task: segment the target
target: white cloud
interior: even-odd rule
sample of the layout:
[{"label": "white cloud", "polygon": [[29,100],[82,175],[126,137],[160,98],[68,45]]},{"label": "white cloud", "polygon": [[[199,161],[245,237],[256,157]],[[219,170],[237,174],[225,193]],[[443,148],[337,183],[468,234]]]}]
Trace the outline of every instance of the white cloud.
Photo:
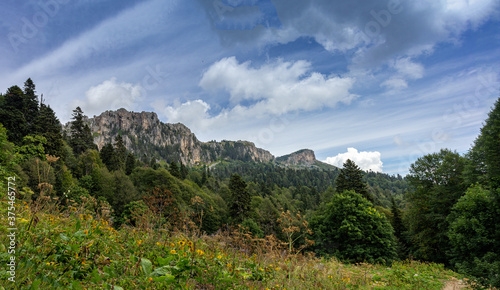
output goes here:
[{"label": "white cloud", "polygon": [[399,78],[392,78],[385,81],[381,84],[382,87],[386,87],[391,90],[399,90],[407,88],[408,86],[407,82],[403,79]]},{"label": "white cloud", "polygon": [[358,152],[358,150],[354,148],[348,148],[346,153],[341,153],[333,157],[326,158],[325,162],[332,165],[342,168],[346,160],[349,159],[354,162],[363,170],[367,171],[369,170],[377,172],[382,172],[383,164],[381,160],[381,156],[380,152],[374,151],[369,152],[365,151]]},{"label": "white cloud", "polygon": [[[315,72],[311,72],[311,64],[306,61],[285,62],[281,60],[264,64],[259,68],[252,68],[250,62],[239,63],[234,56],[216,61],[203,75],[199,85],[204,89],[210,91],[224,90],[229,93],[231,103],[236,106],[232,110],[248,109],[253,114],[259,115],[264,114],[278,115],[293,111],[311,111],[326,107],[333,107],[339,103],[349,104],[356,96],[349,92],[355,82],[354,78],[331,77]],[[241,101],[250,101],[251,105],[241,107]]]},{"label": "white cloud", "polygon": [[423,77],[424,73],[424,69],[423,65],[418,63],[412,62],[410,58],[402,58],[398,59],[394,62],[393,67],[402,75],[411,79],[419,79]]},{"label": "white cloud", "polygon": [[79,100],[74,101],[74,107],[80,106],[85,113],[87,115],[91,116],[95,114],[99,114],[105,110],[115,110],[120,108],[124,108],[128,110],[134,110],[141,98],[141,91],[144,89],[139,85],[135,85],[124,82],[118,83],[115,77],[107,80],[96,86],[89,88],[85,94],[86,96],[83,101]]},{"label": "white cloud", "polygon": [[172,105],[166,105],[163,100],[158,100],[152,103],[152,107],[157,108],[156,112],[163,116],[167,118],[168,122],[179,122],[187,125],[193,129],[200,130],[205,129],[211,126],[213,122],[210,117],[208,112],[211,106],[202,100],[198,99],[197,100],[189,101],[182,103],[177,101]]}]

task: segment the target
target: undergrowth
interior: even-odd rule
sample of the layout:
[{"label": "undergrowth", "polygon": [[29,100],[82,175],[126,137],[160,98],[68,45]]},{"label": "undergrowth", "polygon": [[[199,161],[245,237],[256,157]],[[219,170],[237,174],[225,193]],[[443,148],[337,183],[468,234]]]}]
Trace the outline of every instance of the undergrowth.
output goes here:
[{"label": "undergrowth", "polygon": [[[315,289],[441,289],[447,280],[461,278],[458,274],[445,269],[443,265],[413,261],[394,262],[391,266],[364,264],[344,264],[334,258],[319,258],[307,253],[290,253],[290,249],[272,235],[259,240],[240,228],[228,228],[211,235],[203,235],[189,221],[175,229],[151,227],[147,216],[133,227],[124,225],[117,230],[112,226],[109,205],[93,198],[83,198],[81,203],[59,204],[57,200],[42,196],[35,202],[20,201],[16,208],[17,225],[16,266],[16,282],[8,282],[9,273],[2,266],[0,273],[3,289]],[[11,257],[7,252],[7,224],[1,224],[0,263],[5,266]],[[1,215],[6,217],[6,200],[2,200]]]}]

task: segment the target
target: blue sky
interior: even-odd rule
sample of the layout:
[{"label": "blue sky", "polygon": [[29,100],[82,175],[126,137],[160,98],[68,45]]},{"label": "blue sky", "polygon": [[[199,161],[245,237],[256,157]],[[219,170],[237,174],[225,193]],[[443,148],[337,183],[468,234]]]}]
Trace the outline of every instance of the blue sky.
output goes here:
[{"label": "blue sky", "polygon": [[278,156],[304,148],[314,149],[318,159],[338,166],[349,157],[363,168],[392,174],[408,172],[409,165],[422,155],[447,147],[463,154],[470,148],[500,91],[500,3],[495,0],[400,1],[396,0],[354,1],[320,0],[151,0],[147,1],[75,0],[3,0],[0,6],[0,88],[6,89],[31,77],[62,122],[70,121],[72,110],[79,105],[88,116],[122,107],[134,111],[155,111],[163,122],[183,122],[202,140],[248,140]]}]

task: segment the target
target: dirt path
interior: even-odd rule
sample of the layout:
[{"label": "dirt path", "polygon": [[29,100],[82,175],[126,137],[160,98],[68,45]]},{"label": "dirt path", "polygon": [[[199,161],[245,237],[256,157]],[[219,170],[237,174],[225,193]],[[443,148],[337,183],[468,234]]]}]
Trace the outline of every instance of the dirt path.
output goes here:
[{"label": "dirt path", "polygon": [[442,290],[450,290],[465,289],[469,289],[469,287],[461,280],[448,280]]}]

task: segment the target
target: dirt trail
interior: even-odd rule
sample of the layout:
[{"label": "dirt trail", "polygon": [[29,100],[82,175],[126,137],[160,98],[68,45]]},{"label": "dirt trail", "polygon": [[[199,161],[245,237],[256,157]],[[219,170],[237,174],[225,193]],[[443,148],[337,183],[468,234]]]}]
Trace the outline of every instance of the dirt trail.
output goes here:
[{"label": "dirt trail", "polygon": [[452,290],[465,289],[469,289],[469,287],[461,280],[448,280],[442,290]]}]

